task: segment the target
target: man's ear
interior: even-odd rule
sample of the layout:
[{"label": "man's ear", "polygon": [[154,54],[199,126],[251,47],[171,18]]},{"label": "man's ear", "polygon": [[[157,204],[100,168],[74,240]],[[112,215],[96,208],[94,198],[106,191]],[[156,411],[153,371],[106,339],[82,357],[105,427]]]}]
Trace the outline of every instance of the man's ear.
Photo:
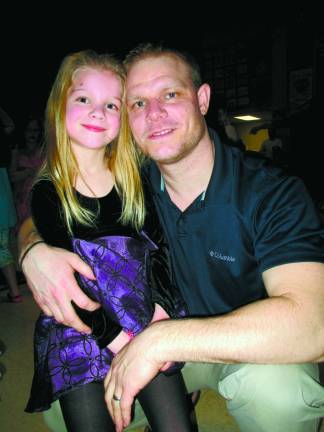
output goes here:
[{"label": "man's ear", "polygon": [[210,101],[211,91],[209,84],[205,83],[200,86],[197,93],[200,111],[202,115],[206,115],[208,111]]}]

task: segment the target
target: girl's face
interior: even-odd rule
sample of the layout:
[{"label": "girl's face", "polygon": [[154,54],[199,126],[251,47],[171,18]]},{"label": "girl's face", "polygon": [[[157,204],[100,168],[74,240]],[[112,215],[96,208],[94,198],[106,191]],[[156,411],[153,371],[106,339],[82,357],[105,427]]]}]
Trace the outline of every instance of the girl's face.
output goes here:
[{"label": "girl's face", "polygon": [[67,132],[71,140],[72,148],[76,150],[83,148],[95,150],[102,149],[114,139],[118,134],[120,126],[120,114],[122,99],[122,85],[119,79],[113,72],[94,69],[89,68],[78,71],[75,76],[73,83],[68,95],[66,109],[66,122]]},{"label": "girl's face", "polygon": [[25,132],[25,137],[26,147],[31,149],[35,148],[38,144],[40,139],[41,131],[39,126],[37,120],[30,120],[26,127]]}]

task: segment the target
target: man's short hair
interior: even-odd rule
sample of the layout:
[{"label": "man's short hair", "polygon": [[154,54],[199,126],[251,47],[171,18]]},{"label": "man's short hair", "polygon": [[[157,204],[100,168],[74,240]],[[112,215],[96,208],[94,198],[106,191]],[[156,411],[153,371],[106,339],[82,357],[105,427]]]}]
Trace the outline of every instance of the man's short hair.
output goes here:
[{"label": "man's short hair", "polygon": [[152,57],[159,57],[164,55],[168,55],[177,57],[188,67],[190,76],[194,85],[198,89],[202,84],[202,80],[200,67],[193,55],[187,52],[163,46],[163,44],[142,43],[130,51],[126,56],[124,61],[124,65],[127,71],[136,63],[144,59]]}]

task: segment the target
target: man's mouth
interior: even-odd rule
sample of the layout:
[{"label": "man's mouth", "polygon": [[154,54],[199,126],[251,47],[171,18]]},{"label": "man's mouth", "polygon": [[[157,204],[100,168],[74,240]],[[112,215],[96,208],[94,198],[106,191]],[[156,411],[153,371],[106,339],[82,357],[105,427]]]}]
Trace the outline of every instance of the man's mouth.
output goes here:
[{"label": "man's mouth", "polygon": [[149,139],[156,139],[161,138],[170,134],[175,130],[171,128],[167,128],[169,129],[164,129],[153,132],[150,132],[148,136]]}]

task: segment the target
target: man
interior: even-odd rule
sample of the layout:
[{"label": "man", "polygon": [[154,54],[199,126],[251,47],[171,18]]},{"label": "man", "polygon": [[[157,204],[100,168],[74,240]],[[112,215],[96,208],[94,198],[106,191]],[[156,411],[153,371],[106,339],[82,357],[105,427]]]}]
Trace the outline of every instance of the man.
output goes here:
[{"label": "man", "polygon": [[[314,362],[324,361],[324,232],[309,196],[298,179],[285,176],[279,169],[271,167],[265,160],[245,155],[237,149],[223,146],[214,132],[208,130],[204,118],[209,106],[210,87],[200,82],[199,68],[182,54],[145,45],[132,52],[126,59],[127,75],[127,108],[134,137],[143,152],[157,162],[146,167],[146,174],[151,183],[154,201],[168,238],[177,282],[188,305],[192,318],[162,321],[149,326],[117,355],[105,382],[107,404],[119,431],[129,423],[131,406],[135,396],[159,371],[167,361],[196,362],[188,366],[197,386],[209,386],[226,397],[228,409],[245,432],[264,431],[297,432],[314,431],[319,417],[324,414],[324,390],[318,382],[318,369]],[[85,329],[75,317],[70,302],[72,298],[79,306],[91,309],[95,307],[78,289],[71,275],[71,267],[90,277],[90,271],[72,254],[38,244],[26,254],[23,266],[37,302],[46,313],[54,315],[58,320],[81,330]],[[34,238],[34,234],[22,231],[23,252]],[[36,258],[48,256],[48,264],[38,269]],[[52,274],[60,267],[60,275]],[[60,290],[62,280],[66,289]]]}]

